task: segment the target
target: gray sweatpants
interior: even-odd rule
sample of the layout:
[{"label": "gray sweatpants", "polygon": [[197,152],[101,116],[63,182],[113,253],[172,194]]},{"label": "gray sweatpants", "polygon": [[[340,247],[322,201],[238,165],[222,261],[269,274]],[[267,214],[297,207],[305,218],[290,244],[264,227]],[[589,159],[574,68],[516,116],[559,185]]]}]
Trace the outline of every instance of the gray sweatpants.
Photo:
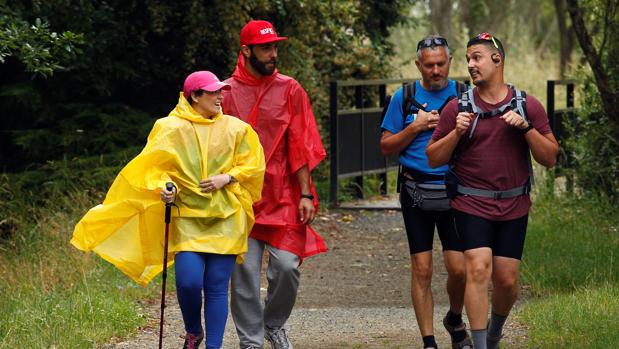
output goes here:
[{"label": "gray sweatpants", "polygon": [[[296,299],[300,276],[298,268],[300,262],[299,257],[289,252],[278,249],[261,241],[249,237],[248,244],[248,251],[245,256],[244,264],[236,265],[232,275],[231,296],[231,311],[239,339],[241,348],[250,345],[261,347],[264,341],[264,327],[277,328],[284,326],[292,311]],[[262,258],[264,254],[265,246],[269,254],[269,259],[267,273],[268,288],[263,308],[260,298],[260,287]]]}]

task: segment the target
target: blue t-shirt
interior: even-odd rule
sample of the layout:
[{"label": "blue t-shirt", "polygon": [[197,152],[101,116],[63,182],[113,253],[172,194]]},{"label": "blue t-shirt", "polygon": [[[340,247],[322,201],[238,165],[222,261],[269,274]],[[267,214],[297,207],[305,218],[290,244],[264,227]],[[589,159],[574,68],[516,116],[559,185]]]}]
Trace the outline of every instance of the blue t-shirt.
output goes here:
[{"label": "blue t-shirt", "polygon": [[[399,160],[403,166],[428,174],[444,175],[448,169],[448,165],[444,165],[437,168],[431,168],[428,164],[428,160],[425,151],[427,144],[431,138],[433,129],[419,133],[411,143],[404,149],[400,155]],[[394,134],[398,133],[413,122],[417,114],[409,114],[404,119],[402,114],[403,94],[403,88],[399,88],[392,97],[383,121],[381,128]],[[457,96],[456,85],[453,80],[448,80],[448,85],[443,89],[436,91],[428,91],[422,87],[419,80],[415,81],[415,99],[422,105],[427,103],[426,110],[438,110],[450,96]]]}]

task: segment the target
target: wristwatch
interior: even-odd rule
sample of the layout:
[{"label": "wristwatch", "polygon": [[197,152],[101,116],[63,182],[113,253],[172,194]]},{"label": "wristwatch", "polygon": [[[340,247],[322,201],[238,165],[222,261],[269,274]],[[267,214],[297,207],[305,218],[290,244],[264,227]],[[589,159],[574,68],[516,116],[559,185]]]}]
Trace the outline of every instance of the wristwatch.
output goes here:
[{"label": "wristwatch", "polygon": [[312,200],[314,200],[314,196],[311,193],[307,194],[303,194],[303,193],[299,196],[302,198],[306,198]]},{"label": "wristwatch", "polygon": [[532,124],[530,123],[528,123],[528,126],[526,128],[521,130],[522,133],[525,134],[534,128]]}]

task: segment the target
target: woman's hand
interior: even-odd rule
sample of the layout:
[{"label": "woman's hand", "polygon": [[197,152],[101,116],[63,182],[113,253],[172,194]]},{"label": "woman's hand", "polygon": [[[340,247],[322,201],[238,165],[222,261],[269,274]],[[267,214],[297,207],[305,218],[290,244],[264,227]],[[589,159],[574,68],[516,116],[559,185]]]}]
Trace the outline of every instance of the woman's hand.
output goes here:
[{"label": "woman's hand", "polygon": [[177,187],[172,187],[172,190],[168,191],[166,188],[162,188],[160,195],[162,201],[167,204],[173,203],[175,202],[176,188]]},{"label": "woman's hand", "polygon": [[219,174],[200,181],[199,185],[201,192],[208,193],[220,189],[226,185],[229,184],[232,179],[231,175],[225,174]]}]

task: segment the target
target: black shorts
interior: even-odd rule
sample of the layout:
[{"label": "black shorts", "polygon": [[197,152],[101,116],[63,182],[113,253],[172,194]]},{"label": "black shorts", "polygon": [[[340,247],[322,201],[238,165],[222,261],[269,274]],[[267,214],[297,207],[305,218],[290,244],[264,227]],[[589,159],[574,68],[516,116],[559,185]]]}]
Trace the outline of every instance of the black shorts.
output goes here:
[{"label": "black shorts", "polygon": [[513,258],[520,260],[522,257],[528,221],[528,215],[523,216],[512,220],[502,221],[494,221],[459,211],[453,209],[457,233],[463,241],[465,250],[473,249],[483,247],[491,247],[494,256],[499,256]]},{"label": "black shorts", "polygon": [[405,189],[400,192],[400,202],[408,239],[409,249],[411,255],[420,252],[431,251],[433,245],[435,226],[438,231],[439,237],[441,241],[443,251],[447,250],[464,251],[462,243],[456,233],[452,210],[444,211],[425,211],[413,206],[413,200]]}]

